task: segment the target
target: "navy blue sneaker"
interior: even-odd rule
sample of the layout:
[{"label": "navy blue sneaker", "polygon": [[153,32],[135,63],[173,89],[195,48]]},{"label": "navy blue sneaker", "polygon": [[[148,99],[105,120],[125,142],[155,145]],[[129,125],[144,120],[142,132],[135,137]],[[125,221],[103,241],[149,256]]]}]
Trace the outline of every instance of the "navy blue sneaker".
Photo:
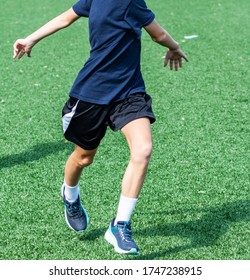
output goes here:
[{"label": "navy blue sneaker", "polygon": [[105,234],[105,238],[110,244],[114,246],[114,248],[117,253],[126,254],[139,254],[139,250],[138,247],[134,241],[132,237],[131,224],[130,222],[118,221],[115,227],[114,224],[115,219],[113,219],[108,229]]},{"label": "navy blue sneaker", "polygon": [[88,224],[88,216],[85,210],[81,204],[80,201],[80,196],[78,196],[77,200],[73,202],[68,202],[65,197],[64,192],[64,184],[62,187],[62,195],[65,207],[65,219],[68,226],[73,230],[77,232],[81,232],[85,230],[87,228]]}]

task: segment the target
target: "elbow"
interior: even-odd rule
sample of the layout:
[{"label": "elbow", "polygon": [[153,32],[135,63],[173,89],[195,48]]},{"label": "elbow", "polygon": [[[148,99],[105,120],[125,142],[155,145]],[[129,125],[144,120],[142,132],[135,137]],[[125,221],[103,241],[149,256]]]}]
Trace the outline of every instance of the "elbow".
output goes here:
[{"label": "elbow", "polygon": [[72,15],[71,10],[65,12],[59,16],[58,17],[58,22],[62,29],[63,28],[68,27],[70,25],[79,18],[74,12]]},{"label": "elbow", "polygon": [[60,24],[62,28],[65,28],[69,26],[72,22],[70,21],[66,18],[62,18],[60,21]]},{"label": "elbow", "polygon": [[160,44],[166,40],[167,36],[165,32],[163,31],[160,32],[151,37],[153,41]]}]

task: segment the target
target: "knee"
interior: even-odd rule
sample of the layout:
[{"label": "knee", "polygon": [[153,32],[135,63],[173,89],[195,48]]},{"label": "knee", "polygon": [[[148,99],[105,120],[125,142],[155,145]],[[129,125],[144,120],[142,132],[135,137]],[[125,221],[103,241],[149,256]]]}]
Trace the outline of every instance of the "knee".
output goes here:
[{"label": "knee", "polygon": [[78,161],[79,166],[84,167],[86,167],[92,164],[93,160],[93,158],[91,157],[85,157],[81,159]]},{"label": "knee", "polygon": [[142,143],[136,147],[134,147],[131,151],[131,159],[139,163],[148,163],[150,159],[152,152],[152,142],[144,142],[146,143]]},{"label": "knee", "polygon": [[93,157],[87,156],[86,157],[82,157],[78,159],[77,163],[79,167],[83,168],[88,166],[92,164],[93,160]]},{"label": "knee", "polygon": [[80,168],[84,168],[92,164],[94,156],[90,155],[77,155],[77,158],[76,156],[75,161],[78,167]]},{"label": "knee", "polygon": [[75,165],[79,168],[83,168],[89,166],[93,161],[96,151],[97,150],[85,150],[77,146],[76,147],[74,151],[71,155],[71,159],[74,161]]}]

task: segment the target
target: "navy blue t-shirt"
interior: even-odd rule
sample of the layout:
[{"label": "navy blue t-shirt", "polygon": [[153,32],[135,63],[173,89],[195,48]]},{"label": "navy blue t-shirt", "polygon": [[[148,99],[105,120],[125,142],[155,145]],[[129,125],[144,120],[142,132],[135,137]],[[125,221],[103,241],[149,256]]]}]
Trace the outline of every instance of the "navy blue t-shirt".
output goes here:
[{"label": "navy blue t-shirt", "polygon": [[107,104],[124,99],[128,95],[138,92],[145,92],[145,87],[140,68],[141,38],[141,28],[148,25],[154,20],[154,15],[152,11],[148,9],[144,0],[79,0],[72,8],[77,15],[89,18],[89,37],[91,49],[89,58],[79,73],[70,91],[70,96],[88,102],[98,104]]}]

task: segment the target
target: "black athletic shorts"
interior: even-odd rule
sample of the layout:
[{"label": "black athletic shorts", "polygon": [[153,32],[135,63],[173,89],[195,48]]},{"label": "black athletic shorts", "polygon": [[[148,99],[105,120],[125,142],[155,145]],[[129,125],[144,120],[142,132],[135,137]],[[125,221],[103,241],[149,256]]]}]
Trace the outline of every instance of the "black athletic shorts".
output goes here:
[{"label": "black athletic shorts", "polygon": [[137,93],[129,96],[123,100],[109,105],[100,105],[86,102],[70,97],[66,103],[62,111],[62,118],[64,134],[66,139],[87,150],[91,150],[97,148],[105,134],[108,125],[114,132],[120,129],[130,122],[138,118],[149,117],[151,124],[156,120],[152,110],[152,99],[147,93]]}]

